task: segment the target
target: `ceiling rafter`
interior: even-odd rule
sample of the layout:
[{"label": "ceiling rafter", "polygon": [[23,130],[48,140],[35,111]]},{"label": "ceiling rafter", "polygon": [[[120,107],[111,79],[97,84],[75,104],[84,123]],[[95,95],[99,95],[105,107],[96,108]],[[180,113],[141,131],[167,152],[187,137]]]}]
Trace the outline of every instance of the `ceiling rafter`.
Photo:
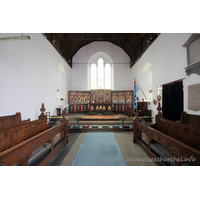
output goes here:
[{"label": "ceiling rafter", "polygon": [[[75,38],[70,39],[73,40],[74,40],[72,44],[68,47],[68,51],[76,42],[76,40],[84,35],[84,32],[83,34]],[[79,48],[80,48],[80,47],[79,46]]]},{"label": "ceiling rafter", "polygon": [[[119,33],[117,34],[119,35],[127,41],[134,50],[135,52],[136,50],[130,41],[130,39],[126,37],[126,36]],[[123,47],[122,46],[122,48],[123,48]]]},{"label": "ceiling rafter", "polygon": [[[124,50],[129,57],[130,59],[130,67],[132,67],[152,43],[158,36],[160,34],[156,33],[45,33],[47,34],[43,34],[50,42],[59,52],[65,59],[72,68],[72,59],[75,54],[84,46],[87,45],[92,42],[97,41],[105,41],[110,42],[118,46]],[[61,41],[56,41],[59,40]]]},{"label": "ceiling rafter", "polygon": [[[54,47],[65,61],[69,64],[70,67],[72,67],[72,62],[71,64],[72,57],[69,55],[65,46],[62,42],[63,41],[58,38],[60,38],[58,34],[54,33],[43,33],[43,34],[47,39]],[[59,42],[59,45],[56,44]]]}]

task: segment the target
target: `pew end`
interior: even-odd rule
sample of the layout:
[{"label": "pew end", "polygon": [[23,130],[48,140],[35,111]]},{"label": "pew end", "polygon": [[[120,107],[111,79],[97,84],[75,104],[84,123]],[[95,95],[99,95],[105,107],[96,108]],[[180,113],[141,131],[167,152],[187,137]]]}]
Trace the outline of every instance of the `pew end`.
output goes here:
[{"label": "pew end", "polygon": [[[7,129],[0,130],[0,166],[11,166],[15,164],[21,165],[25,166],[28,165],[29,160],[32,155],[33,151],[34,151],[42,145],[47,144],[51,144],[50,152],[45,153],[45,154],[36,165],[44,166],[51,160],[63,145],[69,143],[68,119],[63,119],[61,123],[53,127],[47,124],[47,117],[44,116],[44,104],[42,104],[41,113],[38,120],[30,121],[30,119],[22,121],[23,123],[10,127],[5,128]],[[61,137],[55,145],[55,139],[57,136]],[[7,116],[4,117],[7,118]]]}]

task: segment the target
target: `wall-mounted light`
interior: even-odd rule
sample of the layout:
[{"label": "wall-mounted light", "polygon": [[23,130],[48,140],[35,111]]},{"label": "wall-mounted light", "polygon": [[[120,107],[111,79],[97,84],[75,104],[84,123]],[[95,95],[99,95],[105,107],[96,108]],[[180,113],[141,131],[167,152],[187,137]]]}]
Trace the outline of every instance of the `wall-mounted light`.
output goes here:
[{"label": "wall-mounted light", "polygon": [[149,90],[149,93],[152,93],[153,91],[154,90]]},{"label": "wall-mounted light", "polygon": [[4,41],[8,41],[21,40],[30,40],[31,39],[30,36],[26,36],[20,35],[22,36],[18,36],[4,37],[0,38],[0,42]]}]

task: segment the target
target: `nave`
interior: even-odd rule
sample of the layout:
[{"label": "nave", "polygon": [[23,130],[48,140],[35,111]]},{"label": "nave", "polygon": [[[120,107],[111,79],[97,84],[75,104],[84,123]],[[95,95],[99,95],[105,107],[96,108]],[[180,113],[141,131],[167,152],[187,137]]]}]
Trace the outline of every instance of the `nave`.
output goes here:
[{"label": "nave", "polygon": [[[132,129],[130,130],[118,131],[114,131],[114,135],[123,156],[124,161],[125,161],[127,166],[155,166],[157,165],[153,162],[148,162],[148,157],[144,151],[143,151],[139,145],[133,143],[133,133]],[[47,165],[48,166],[71,166],[76,156],[79,149],[83,143],[84,139],[89,132],[78,130],[73,130],[73,127],[69,132],[69,143],[61,148],[57,154],[54,157]],[[76,126],[78,123],[81,127],[85,124],[89,124],[91,126],[95,124],[98,125],[106,124],[109,125],[122,125],[122,121],[99,121],[90,120],[88,121],[81,121],[83,120],[78,121],[75,119],[80,119],[82,116],[82,114],[70,114],[66,117],[69,119],[69,126]],[[133,118],[127,116],[122,114],[117,114],[116,116],[123,118],[125,118],[123,123],[126,125],[131,126],[133,123]],[[98,133],[103,135],[106,137],[105,131],[98,132],[97,129],[93,129],[97,131],[93,133]],[[102,150],[106,148],[106,145],[102,142],[99,147]],[[150,124],[152,122],[148,122],[142,121],[143,124],[147,124],[146,123]],[[94,145],[92,144],[86,144],[89,145]],[[142,160],[146,160],[147,161],[142,161]],[[101,166],[101,163],[98,165]],[[109,151],[106,153],[110,153]]]},{"label": "nave", "polygon": [[[117,141],[122,154],[127,166],[155,166],[157,165],[153,162],[148,162],[138,161],[141,159],[147,159],[148,157],[145,152],[141,149],[139,145],[133,143],[132,141],[133,135],[131,131],[121,131],[119,132],[114,132],[115,137]],[[87,133],[87,132],[75,133],[73,133],[69,134],[69,138],[70,142],[66,146],[62,147],[58,153],[55,156],[47,165],[48,166],[71,166],[76,155]],[[102,149],[104,148],[104,144],[102,144]],[[133,159],[138,159],[137,161],[133,161]]]},{"label": "nave", "polygon": [[[114,131],[114,135],[116,139],[122,154],[127,166],[156,166],[155,162],[151,159],[148,156],[145,152],[137,143],[133,143],[133,130],[126,130],[122,131]],[[69,143],[65,146],[63,146],[51,161],[46,166],[71,166],[82,144],[87,133],[87,131],[73,130],[73,127],[69,133]],[[122,124],[122,121],[83,121],[81,120],[78,122],[75,119],[79,118],[83,115],[79,114],[69,114],[68,117],[70,126],[75,126],[79,123],[81,127],[85,124],[91,124],[89,125],[96,124]],[[152,149],[160,154],[158,156],[160,158],[173,158],[168,150],[157,143],[152,144]],[[133,123],[133,118],[126,117],[124,124],[131,126]],[[175,166],[174,162],[165,162],[160,165]],[[141,120],[142,124],[149,126],[153,122],[146,122],[145,120]],[[142,134],[143,139],[146,144],[149,144],[145,134]],[[102,149],[106,148],[105,144],[101,142],[100,147]],[[118,114],[119,117],[125,117],[124,115]],[[102,135],[106,131],[101,131]],[[92,143],[88,145],[93,145]],[[106,133],[104,136],[106,137]]]}]

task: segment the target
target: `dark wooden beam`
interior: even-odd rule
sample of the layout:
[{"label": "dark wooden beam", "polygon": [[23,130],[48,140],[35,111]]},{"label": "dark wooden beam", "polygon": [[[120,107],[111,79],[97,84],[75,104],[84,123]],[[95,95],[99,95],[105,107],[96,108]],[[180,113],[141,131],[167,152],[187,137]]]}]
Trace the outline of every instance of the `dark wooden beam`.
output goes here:
[{"label": "dark wooden beam", "polygon": [[[65,33],[61,34],[53,33],[47,33],[46,35],[53,46],[58,50],[62,57],[63,56],[68,63],[72,68],[72,64],[67,61],[72,61],[72,58],[77,51],[82,47],[94,41],[108,41],[114,44],[120,46],[129,55],[130,59],[130,66],[131,68],[148,48],[158,35],[159,34],[139,33],[126,34],[118,33],[113,34],[105,33],[107,34],[99,33]],[[131,37],[134,37],[133,42],[131,42]],[[149,44],[147,44],[147,40],[151,40]],[[149,39],[152,34],[153,39]],[[120,42],[120,40],[125,40],[125,42]],[[67,42],[67,40],[71,40],[71,42]],[[127,48],[126,49],[123,45],[127,46]]]},{"label": "dark wooden beam", "polygon": [[130,41],[127,37],[121,34],[117,34],[120,35],[122,37],[126,38],[125,39],[130,45],[134,50],[136,50]]},{"label": "dark wooden beam", "polygon": [[61,56],[68,64],[72,69],[72,60],[71,55],[70,57],[67,53],[67,51],[63,43],[62,44],[62,40],[59,39],[61,38],[58,38],[57,34],[53,33],[49,34],[42,34],[46,36],[45,37],[47,36],[47,40],[51,43]]},{"label": "dark wooden beam", "polygon": [[[159,35],[159,33],[155,34],[150,34],[148,33],[143,36],[145,37],[141,37],[140,34],[137,34],[138,37],[141,38],[142,41],[139,43],[143,46],[141,46],[142,48],[140,52],[139,51],[137,56],[135,51],[134,54],[131,58],[131,69],[132,67],[143,54],[148,48],[155,40]],[[146,43],[146,46],[144,42],[146,41],[149,40],[149,44]],[[152,37],[152,39],[149,38]],[[135,55],[135,59],[134,57]]]}]

